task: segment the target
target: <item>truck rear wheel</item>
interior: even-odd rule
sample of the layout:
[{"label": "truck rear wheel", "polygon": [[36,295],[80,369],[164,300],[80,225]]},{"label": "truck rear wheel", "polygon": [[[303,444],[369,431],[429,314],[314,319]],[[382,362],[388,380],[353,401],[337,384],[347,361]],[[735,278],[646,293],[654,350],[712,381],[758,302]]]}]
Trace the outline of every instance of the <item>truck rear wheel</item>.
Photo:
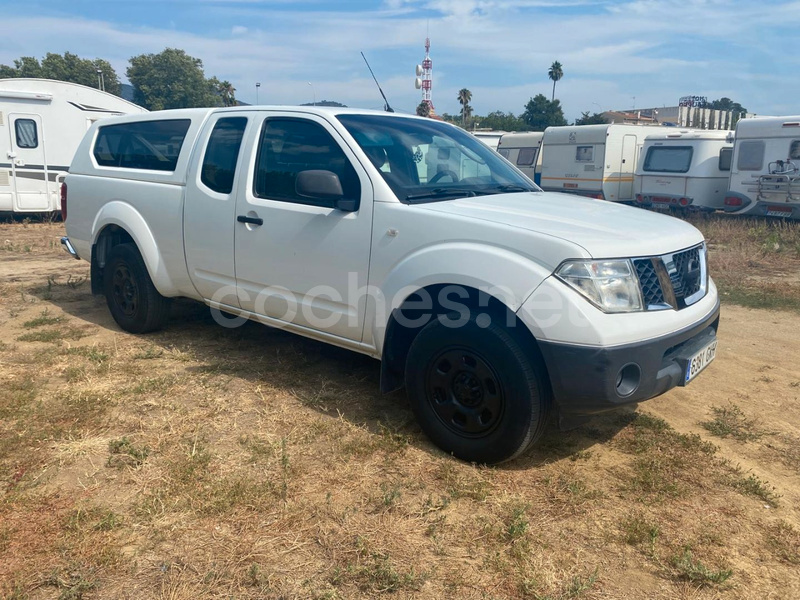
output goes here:
[{"label": "truck rear wheel", "polygon": [[159,294],[152,282],[140,253],[134,244],[127,243],[114,246],[109,253],[104,270],[103,278],[105,295],[109,309],[114,319],[123,330],[133,333],[145,333],[162,328],[166,323],[169,313],[170,301]]},{"label": "truck rear wheel", "polygon": [[472,316],[462,327],[448,327],[437,318],[423,329],[412,343],[407,360],[405,378],[411,406],[423,430],[437,446],[463,460],[489,464],[502,462],[517,457],[541,436],[546,424],[550,401],[549,392],[544,383],[544,368],[540,358],[528,349],[511,330],[493,323],[481,328]]}]

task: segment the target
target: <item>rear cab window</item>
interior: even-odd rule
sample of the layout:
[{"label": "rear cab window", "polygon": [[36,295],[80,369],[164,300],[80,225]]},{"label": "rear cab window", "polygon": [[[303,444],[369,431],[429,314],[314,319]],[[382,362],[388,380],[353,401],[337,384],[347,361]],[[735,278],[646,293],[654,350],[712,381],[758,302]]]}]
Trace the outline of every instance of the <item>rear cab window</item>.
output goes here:
[{"label": "rear cab window", "polygon": [[176,119],[133,122],[99,127],[93,151],[94,158],[99,166],[171,172],[175,170],[182,146],[191,122],[191,119]]},{"label": "rear cab window", "polygon": [[690,146],[653,146],[647,149],[643,169],[646,172],[685,173],[689,171],[691,164],[694,149]]}]

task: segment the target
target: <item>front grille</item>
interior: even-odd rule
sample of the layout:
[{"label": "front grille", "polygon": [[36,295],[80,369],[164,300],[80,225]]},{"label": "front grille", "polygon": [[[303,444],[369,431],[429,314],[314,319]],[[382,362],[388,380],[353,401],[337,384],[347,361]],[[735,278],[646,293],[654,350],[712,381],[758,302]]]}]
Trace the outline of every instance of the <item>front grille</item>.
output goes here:
[{"label": "front grille", "polygon": [[658,305],[665,304],[665,299],[657,273],[653,263],[652,259],[639,259],[634,261],[635,266],[639,280],[645,306]]},{"label": "front grille", "polygon": [[706,253],[704,245],[700,245],[677,253],[654,257],[634,259],[634,264],[642,293],[644,303],[648,310],[672,308],[679,310],[694,303],[704,296],[707,282]]}]

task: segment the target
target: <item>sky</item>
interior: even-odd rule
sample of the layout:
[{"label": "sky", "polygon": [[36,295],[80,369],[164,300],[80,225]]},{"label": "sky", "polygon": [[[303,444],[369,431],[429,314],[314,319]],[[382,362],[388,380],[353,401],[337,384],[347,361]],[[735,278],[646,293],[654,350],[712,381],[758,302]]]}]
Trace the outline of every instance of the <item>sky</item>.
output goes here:
[{"label": "sky", "polygon": [[555,89],[570,122],[583,113],[677,105],[680,96],[730,97],[757,115],[800,114],[800,79],[793,75],[799,59],[794,47],[800,22],[800,2],[723,0],[323,0],[131,0],[0,1],[4,15],[0,49],[0,63],[9,64],[16,58],[69,51],[84,57],[109,59],[124,82],[129,57],[176,47],[203,61],[206,75],[231,80],[240,101],[256,102],[256,81],[261,83],[257,96],[260,104],[297,104],[326,99],[361,108],[382,108],[383,103],[359,52],[364,52],[393,108],[400,112],[414,112],[422,93],[414,88],[415,66],[423,61],[425,37],[430,37],[433,66],[433,103],[437,113],[459,113],[457,94],[462,87],[471,90],[474,114],[483,115],[496,110],[520,114],[531,96],[553,93],[547,70],[558,59],[565,75]]}]

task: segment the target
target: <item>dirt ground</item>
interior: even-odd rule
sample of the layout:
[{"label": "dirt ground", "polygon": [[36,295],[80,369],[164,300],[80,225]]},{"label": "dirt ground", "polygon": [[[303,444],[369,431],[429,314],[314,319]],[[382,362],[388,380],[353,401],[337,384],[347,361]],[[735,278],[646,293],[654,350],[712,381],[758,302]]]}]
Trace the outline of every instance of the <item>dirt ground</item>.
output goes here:
[{"label": "dirt ground", "polygon": [[376,361],[251,323],[234,331],[218,327],[199,304],[177,301],[167,330],[142,337],[123,333],[111,319],[103,298],[90,296],[88,263],[72,259],[60,249],[61,223],[0,223],[0,598],[360,598],[392,593],[399,598],[799,598],[800,587],[800,314],[723,305],[716,361],[693,383],[640,405],[637,410],[597,417],[580,429],[562,434],[552,426],[539,445],[514,462],[492,468],[461,463],[435,449],[417,427],[402,393],[380,396]]}]

